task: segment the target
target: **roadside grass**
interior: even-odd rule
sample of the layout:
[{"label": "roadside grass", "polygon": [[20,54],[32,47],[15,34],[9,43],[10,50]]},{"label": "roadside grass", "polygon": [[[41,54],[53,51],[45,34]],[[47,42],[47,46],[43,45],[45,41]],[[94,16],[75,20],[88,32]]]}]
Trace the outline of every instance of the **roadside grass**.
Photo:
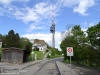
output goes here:
[{"label": "roadside grass", "polygon": [[[90,67],[99,68],[100,70],[100,66],[98,67],[96,67],[96,64],[94,64],[91,66],[87,63],[85,63],[81,61],[80,62],[79,64],[75,61],[71,61],[71,64],[81,65],[88,67]],[[70,60],[63,60],[64,63],[66,63],[70,64]]]},{"label": "roadside grass", "polygon": [[51,58],[53,58],[64,57],[62,55],[58,55],[56,54],[55,56],[51,56]]},{"label": "roadside grass", "polygon": [[3,48],[0,48],[1,51]]},{"label": "roadside grass", "polygon": [[59,58],[57,57],[62,57],[64,56],[55,54],[54,56],[50,55],[52,56],[48,55],[47,57],[48,59]]},{"label": "roadside grass", "polygon": [[[45,51],[43,55],[43,52],[41,51],[34,51],[34,54],[31,53],[30,56],[30,61],[35,60],[35,53],[37,56],[37,60],[39,60],[43,59],[43,58],[46,53]],[[33,57],[33,58],[32,59],[32,57]]]},{"label": "roadside grass", "polygon": [[[71,59],[71,63],[74,64],[79,64],[85,66],[89,66],[89,64],[85,64],[85,63],[81,61],[78,63],[76,61],[72,61]],[[63,60],[63,62],[68,63],[70,63],[70,60]]]}]

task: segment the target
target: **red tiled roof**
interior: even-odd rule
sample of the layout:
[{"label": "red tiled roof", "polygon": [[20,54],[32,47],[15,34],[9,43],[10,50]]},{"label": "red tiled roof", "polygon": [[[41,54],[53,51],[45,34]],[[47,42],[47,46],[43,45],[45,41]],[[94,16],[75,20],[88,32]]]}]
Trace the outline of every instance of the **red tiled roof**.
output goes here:
[{"label": "red tiled roof", "polygon": [[46,44],[44,40],[34,39],[34,44],[37,44],[46,45]]}]

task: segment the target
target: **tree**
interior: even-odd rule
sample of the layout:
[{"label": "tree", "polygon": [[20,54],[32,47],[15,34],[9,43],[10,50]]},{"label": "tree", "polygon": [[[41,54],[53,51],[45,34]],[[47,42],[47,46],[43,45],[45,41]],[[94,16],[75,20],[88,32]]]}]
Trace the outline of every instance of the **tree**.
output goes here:
[{"label": "tree", "polygon": [[89,29],[85,32],[87,32],[87,36],[85,35],[83,31],[82,31],[80,26],[78,25],[74,26],[72,29],[71,34],[73,35],[66,36],[62,41],[60,45],[61,48],[64,54],[64,58],[65,60],[70,58],[68,57],[67,56],[66,47],[73,47],[74,51],[74,57],[73,55],[72,60],[77,62],[78,63],[83,62],[83,64],[87,64],[86,63],[92,66],[93,66],[94,62],[96,65],[96,66],[100,66],[100,65],[97,64],[100,62],[100,57],[99,59],[100,55],[100,23],[96,25],[88,28]]},{"label": "tree", "polygon": [[20,38],[20,44],[22,49],[31,50],[32,50],[32,45],[33,45],[29,40],[28,38],[22,38],[24,37]]},{"label": "tree", "polygon": [[2,47],[5,48],[6,46],[6,36],[8,35],[2,35]]},{"label": "tree", "polygon": [[68,37],[67,37],[63,40],[62,41],[60,45],[61,50],[62,48],[62,52],[64,55],[64,60],[69,59],[69,57],[67,57],[66,48],[66,47],[70,47],[75,43],[72,43],[76,41],[72,39],[74,37],[70,36]]},{"label": "tree", "polygon": [[15,34],[13,30],[11,30],[7,33],[9,34],[6,36],[5,44],[6,43],[5,47],[20,47],[20,43],[19,42],[20,38],[18,33]]},{"label": "tree", "polygon": [[0,34],[0,39],[2,39],[2,34]]},{"label": "tree", "polygon": [[100,50],[100,21],[97,25],[90,27],[89,27],[87,31],[89,40],[91,44],[95,49]]},{"label": "tree", "polygon": [[2,39],[3,43],[3,48],[14,47],[22,48],[23,49],[32,50],[32,44],[28,38],[20,38],[19,34],[18,33],[14,33],[14,30],[10,30],[8,33],[8,35],[4,35],[0,34],[0,39]]},{"label": "tree", "polygon": [[[84,45],[86,41],[87,43],[87,40],[86,40],[84,32],[82,31],[80,26],[79,25],[75,25],[72,29],[71,31],[71,35],[68,36],[63,40],[62,41],[60,45],[60,46],[63,51],[64,55],[64,59],[69,59],[69,56],[68,58],[66,52],[67,54],[66,49],[66,47],[73,47],[74,51],[74,56],[71,58],[78,63],[79,63],[79,60],[80,62],[83,58],[84,53],[83,55],[82,53],[84,50],[85,46]],[[84,58],[84,60],[85,60],[85,59]]]},{"label": "tree", "polygon": [[[100,58],[99,60],[100,54],[100,21],[97,25],[89,27],[87,31],[88,36],[90,44],[92,47],[93,48],[90,56],[92,57],[90,59],[89,58],[90,62],[95,62],[96,63],[100,62]],[[98,64],[95,65],[98,66]],[[92,63],[91,64],[92,66]],[[99,64],[99,66],[100,66],[100,65]]]}]

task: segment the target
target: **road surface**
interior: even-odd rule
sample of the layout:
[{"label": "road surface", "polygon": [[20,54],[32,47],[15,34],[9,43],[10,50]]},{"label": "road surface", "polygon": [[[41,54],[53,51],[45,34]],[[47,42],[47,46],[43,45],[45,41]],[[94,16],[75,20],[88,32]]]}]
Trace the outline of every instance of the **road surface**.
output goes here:
[{"label": "road surface", "polygon": [[[100,69],[99,68],[87,67],[85,66],[72,64],[72,69],[76,71],[79,75],[100,75]],[[68,64],[64,63],[68,66],[70,66],[70,64]]]},{"label": "road surface", "polygon": [[[89,67],[87,67],[79,65],[73,65],[72,63],[72,68],[70,71],[70,65],[62,62],[62,58],[55,58],[57,59],[47,60],[47,59],[40,61],[36,61],[38,62],[34,61],[29,63],[23,64],[25,65],[15,65],[13,68],[13,65],[9,64],[11,65],[8,64],[3,67],[0,66],[0,72],[1,70],[0,75],[62,75],[60,74],[65,75],[71,75],[69,74],[76,75],[100,75],[100,69]],[[23,67],[25,68],[20,68]],[[16,68],[14,67],[16,66]],[[33,64],[34,63],[36,64]],[[71,72],[73,73],[70,73]]]}]

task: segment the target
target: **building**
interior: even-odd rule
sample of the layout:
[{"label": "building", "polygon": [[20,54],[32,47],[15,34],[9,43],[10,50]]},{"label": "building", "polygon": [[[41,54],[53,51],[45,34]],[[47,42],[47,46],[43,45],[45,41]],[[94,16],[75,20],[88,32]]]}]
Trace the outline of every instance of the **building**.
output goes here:
[{"label": "building", "polygon": [[2,40],[0,38],[0,48],[2,48]]},{"label": "building", "polygon": [[47,45],[45,41],[44,40],[34,39],[32,50],[33,49],[36,47],[40,49],[38,50],[41,51],[45,52],[47,48]]},{"label": "building", "polygon": [[29,61],[29,59],[31,51],[29,50],[24,50],[19,48],[11,47],[9,48],[4,48],[2,51],[1,61],[3,62],[16,63],[21,63]]}]

